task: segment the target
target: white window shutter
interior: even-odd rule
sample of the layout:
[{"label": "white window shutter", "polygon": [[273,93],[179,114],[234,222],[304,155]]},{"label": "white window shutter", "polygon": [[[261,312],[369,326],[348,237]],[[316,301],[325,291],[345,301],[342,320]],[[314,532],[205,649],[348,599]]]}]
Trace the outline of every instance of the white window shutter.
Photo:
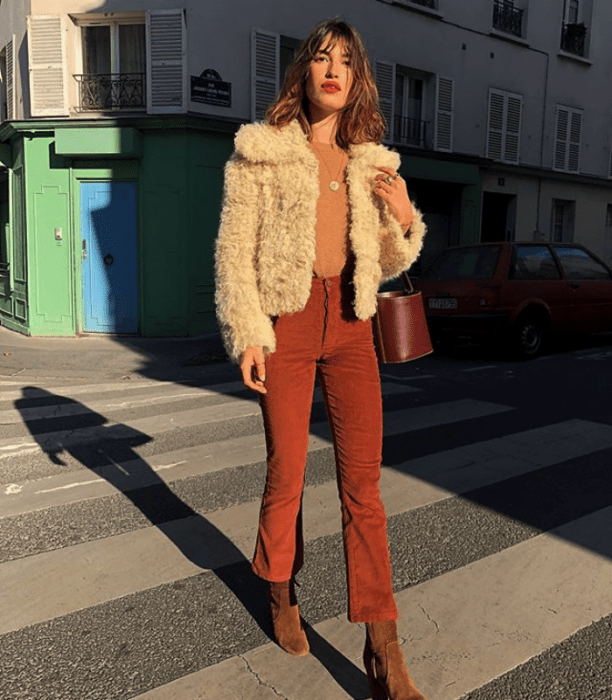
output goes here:
[{"label": "white window shutter", "polygon": [[504,92],[491,88],[489,92],[488,119],[486,157],[496,160],[502,160],[504,137],[504,121],[506,97]]},{"label": "white window shutter", "polygon": [[395,101],[396,64],[389,62],[377,60],[375,63],[376,81],[380,108],[386,122],[386,131],[383,140],[390,143],[394,143]]},{"label": "white window shutter", "polygon": [[521,95],[513,94],[508,94],[506,106],[505,135],[504,153],[503,158],[505,162],[518,164],[520,155],[520,136],[522,116],[522,109],[523,99]]},{"label": "white window shutter", "polygon": [[581,129],[582,125],[582,113],[576,110],[571,112],[569,133],[568,156],[568,161],[567,170],[570,172],[578,173],[580,166]]},{"label": "white window shutter", "polygon": [[6,46],[6,82],[7,116],[7,120],[12,120],[17,119],[16,79],[16,60],[15,51],[16,41],[14,34]]},{"label": "white window shutter", "polygon": [[561,170],[569,172],[579,172],[580,164],[581,136],[583,113],[579,110],[563,107],[559,105],[557,108],[557,114],[555,134],[555,147],[553,167],[554,170]]},{"label": "white window shutter", "polygon": [[264,120],[267,108],[275,100],[279,87],[280,61],[280,34],[257,28],[253,28],[251,39],[251,121]]},{"label": "white window shutter", "polygon": [[187,63],[185,15],[183,9],[169,9],[167,10],[146,10],[147,61],[147,112],[151,114],[174,113],[187,113],[188,98],[187,89]]},{"label": "white window shutter", "polygon": [[30,78],[30,99],[32,116],[69,116],[65,43],[65,19],[63,15],[39,15],[27,17],[28,33],[28,54]]},{"label": "white window shutter", "polygon": [[569,110],[558,105],[557,109],[555,133],[554,158],[553,170],[565,170],[566,166],[567,152],[568,129],[569,123]]},{"label": "white window shutter", "polygon": [[454,79],[438,75],[436,89],[436,110],[434,146],[435,150],[452,152],[453,144],[453,116],[454,94]]}]

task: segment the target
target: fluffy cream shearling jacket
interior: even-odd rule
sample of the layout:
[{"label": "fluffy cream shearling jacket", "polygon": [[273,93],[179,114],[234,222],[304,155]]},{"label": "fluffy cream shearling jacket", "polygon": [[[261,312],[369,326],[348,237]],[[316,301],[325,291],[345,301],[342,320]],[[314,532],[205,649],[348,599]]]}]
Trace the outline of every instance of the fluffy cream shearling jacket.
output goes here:
[{"label": "fluffy cream shearling jacket", "polygon": [[[295,121],[280,130],[261,122],[242,126],[235,137],[235,151],[225,167],[225,185],[220,227],[215,249],[215,273],[217,314],[225,346],[232,360],[239,363],[241,354],[248,346],[261,346],[266,354],[273,353],[276,348],[272,317],[297,312],[305,307],[310,293],[315,252],[316,205],[319,194],[318,162],[299,123]],[[397,171],[400,161],[399,155],[381,145],[366,143],[350,146],[347,176],[350,215],[349,228],[350,246],[355,256],[354,285],[354,309],[358,319],[367,319],[376,312],[376,293],[381,282],[398,276],[413,263],[421,250],[425,229],[421,214],[416,207],[408,238],[385,203],[373,193],[376,166],[389,166]]]}]

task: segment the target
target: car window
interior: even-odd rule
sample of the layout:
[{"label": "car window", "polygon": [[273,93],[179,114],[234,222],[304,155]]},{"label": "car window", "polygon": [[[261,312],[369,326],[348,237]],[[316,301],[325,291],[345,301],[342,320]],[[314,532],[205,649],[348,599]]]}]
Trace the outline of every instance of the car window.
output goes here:
[{"label": "car window", "polygon": [[543,280],[560,279],[561,276],[557,265],[548,247],[544,246],[523,246],[517,244],[515,258],[511,273],[511,279],[532,280]]},{"label": "car window", "polygon": [[494,276],[500,254],[501,246],[493,245],[485,245],[454,249],[443,251],[421,275],[420,279],[439,280],[470,279],[488,279]]},{"label": "car window", "polygon": [[609,271],[582,248],[566,247],[560,247],[554,246],[555,252],[560,259],[566,278],[570,279],[593,280],[611,279]]}]

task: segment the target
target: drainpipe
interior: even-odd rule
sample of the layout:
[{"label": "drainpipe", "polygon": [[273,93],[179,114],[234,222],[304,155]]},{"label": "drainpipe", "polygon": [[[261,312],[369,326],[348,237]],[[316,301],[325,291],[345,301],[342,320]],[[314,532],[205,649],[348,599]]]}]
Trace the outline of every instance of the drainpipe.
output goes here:
[{"label": "drainpipe", "polygon": [[[546,61],[546,72],[543,99],[542,123],[541,128],[540,163],[540,171],[544,168],[543,163],[544,141],[546,128],[547,102],[549,76],[550,54],[545,51]],[[541,193],[542,178],[541,175],[538,179],[537,206],[536,207],[536,218],[534,232],[534,240],[542,240],[542,233],[539,226],[540,219]]]}]

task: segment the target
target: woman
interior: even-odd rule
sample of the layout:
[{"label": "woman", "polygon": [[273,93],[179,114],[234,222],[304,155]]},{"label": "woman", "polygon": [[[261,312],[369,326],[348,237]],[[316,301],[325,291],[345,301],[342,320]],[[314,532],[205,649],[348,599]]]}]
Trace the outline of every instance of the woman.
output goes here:
[{"label": "woman", "polygon": [[411,206],[405,183],[398,175],[399,156],[380,145],[385,128],[366,52],[356,30],[344,22],[332,19],[318,24],[302,44],[264,123],[244,125],[236,136],[234,154],[226,166],[224,203],[216,249],[216,300],[221,330],[229,355],[240,365],[245,385],[259,394],[265,427],[267,450],[267,475],[252,569],[270,583],[270,602],[276,641],[288,654],[303,655],[310,651],[296,604],[293,578],[303,564],[301,508],[315,372],[319,377],[333,437],[341,505],[348,588],[348,619],[367,624],[364,660],[374,699],[424,700],[409,677],[398,642],[386,530],[386,516],[378,493],[382,447],[382,401],[370,319],[376,310],[376,293],[381,281],[399,276],[418,256],[425,230],[420,213]]}]

